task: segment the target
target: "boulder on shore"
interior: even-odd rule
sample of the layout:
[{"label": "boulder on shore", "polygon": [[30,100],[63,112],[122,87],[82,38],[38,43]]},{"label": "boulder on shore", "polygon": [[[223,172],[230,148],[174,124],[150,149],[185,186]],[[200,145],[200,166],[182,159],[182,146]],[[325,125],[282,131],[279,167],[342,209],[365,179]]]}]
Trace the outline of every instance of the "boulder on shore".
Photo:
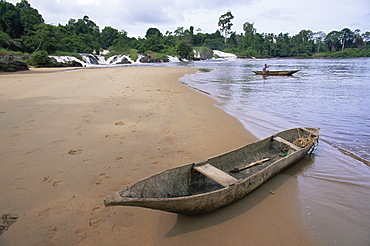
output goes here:
[{"label": "boulder on shore", "polygon": [[131,64],[131,63],[126,57],[122,57],[120,62],[115,63],[117,64]]},{"label": "boulder on shore", "polygon": [[50,57],[52,65],[49,66],[52,67],[83,67],[83,66],[80,62],[73,60],[68,60],[60,62],[61,61],[57,62],[59,61],[54,57]]},{"label": "boulder on shore", "polygon": [[142,59],[141,57],[139,61],[142,63],[155,63],[168,62],[168,60],[163,60],[151,57],[152,56],[145,55],[147,56],[143,56]]},{"label": "boulder on shore", "polygon": [[0,72],[14,72],[18,71],[29,70],[28,66],[26,63],[19,61],[0,61]]}]

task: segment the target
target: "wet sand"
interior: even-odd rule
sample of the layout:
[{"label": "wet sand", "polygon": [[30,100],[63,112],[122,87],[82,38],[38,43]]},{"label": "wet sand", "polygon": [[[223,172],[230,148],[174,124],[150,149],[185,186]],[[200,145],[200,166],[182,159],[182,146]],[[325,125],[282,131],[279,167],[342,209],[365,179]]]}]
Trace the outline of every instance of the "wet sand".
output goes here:
[{"label": "wet sand", "polygon": [[[0,245],[312,245],[320,245],[319,240],[303,225],[297,180],[295,176],[299,169],[292,168],[279,174],[241,201],[210,214],[190,217],[148,209],[129,207],[104,207],[103,200],[105,196],[144,177],[175,166],[203,160],[257,140],[237,120],[216,107],[213,99],[180,83],[177,79],[187,73],[193,73],[196,69],[184,68],[125,67],[121,68],[87,69],[68,71],[57,69],[36,69],[31,71],[0,75],[0,136],[1,140],[0,151],[0,215],[11,213],[20,218],[0,235]],[[305,159],[297,165],[305,165]]]}]

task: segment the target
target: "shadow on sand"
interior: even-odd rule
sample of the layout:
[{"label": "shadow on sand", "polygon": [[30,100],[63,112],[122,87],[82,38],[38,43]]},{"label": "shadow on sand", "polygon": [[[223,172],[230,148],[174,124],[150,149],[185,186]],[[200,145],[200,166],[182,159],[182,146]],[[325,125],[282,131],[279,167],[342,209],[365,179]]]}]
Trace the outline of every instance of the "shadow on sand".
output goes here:
[{"label": "shadow on sand", "polygon": [[[174,237],[191,232],[200,230],[220,224],[238,217],[259,204],[269,196],[271,195],[270,191],[276,190],[288,180],[300,174],[302,171],[313,163],[315,158],[314,155],[309,156],[307,154],[305,157],[285,170],[278,174],[242,199],[230,205],[210,213],[194,216],[178,215],[176,225],[164,236],[169,237]],[[298,191],[298,181],[296,184]]]}]

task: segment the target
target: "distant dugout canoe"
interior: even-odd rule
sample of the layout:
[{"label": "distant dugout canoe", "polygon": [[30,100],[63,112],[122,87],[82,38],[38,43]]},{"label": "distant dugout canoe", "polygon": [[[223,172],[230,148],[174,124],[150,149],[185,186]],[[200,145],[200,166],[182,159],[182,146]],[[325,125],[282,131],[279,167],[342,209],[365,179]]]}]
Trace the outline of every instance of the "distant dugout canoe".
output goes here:
[{"label": "distant dugout canoe", "polygon": [[301,70],[291,70],[289,71],[265,71],[267,72],[259,71],[251,71],[254,73],[260,75],[264,75],[281,76],[289,76]]},{"label": "distant dugout canoe", "polygon": [[317,144],[319,133],[319,128],[295,128],[281,132],[262,140],[247,145],[201,162],[188,164],[167,170],[141,180],[130,186],[116,192],[107,197],[104,202],[106,206],[137,206],[188,215],[193,215],[207,213],[228,205],[239,200],[281,171],[299,160]]}]

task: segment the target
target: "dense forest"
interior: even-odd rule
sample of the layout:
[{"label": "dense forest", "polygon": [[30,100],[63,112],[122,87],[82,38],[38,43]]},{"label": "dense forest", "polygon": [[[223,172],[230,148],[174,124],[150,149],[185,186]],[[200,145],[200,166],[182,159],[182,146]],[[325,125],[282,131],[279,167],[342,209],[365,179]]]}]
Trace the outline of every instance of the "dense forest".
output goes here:
[{"label": "dense forest", "polygon": [[276,34],[272,33],[258,33],[253,23],[245,22],[243,26],[244,33],[238,34],[232,30],[232,21],[234,17],[230,11],[220,17],[218,21],[219,29],[212,33],[201,33],[200,30],[195,31],[192,26],[187,29],[179,26],[176,30],[163,33],[153,26],[147,30],[144,38],[137,38],[129,37],[127,32],[123,30],[120,31],[109,26],[100,29],[87,15],[78,20],[70,19],[66,25],[56,25],[46,24],[42,16],[37,9],[33,8],[26,0],[22,0],[15,5],[9,3],[4,0],[0,0],[0,55],[11,52],[15,52],[32,54],[36,52],[51,55],[86,53],[98,53],[103,50],[110,50],[110,55],[119,54],[129,54],[133,57],[138,54],[151,54],[156,56],[169,55],[185,58],[192,58],[194,50],[205,52],[210,49],[219,50],[236,54],[240,57],[290,57],[294,56],[315,57],[322,56],[349,57],[370,56],[370,31],[362,32],[357,29],[353,31],[347,28],[338,31],[334,30],[326,34],[322,31],[316,32],[309,30],[301,30],[298,34],[291,36],[287,33]]}]

